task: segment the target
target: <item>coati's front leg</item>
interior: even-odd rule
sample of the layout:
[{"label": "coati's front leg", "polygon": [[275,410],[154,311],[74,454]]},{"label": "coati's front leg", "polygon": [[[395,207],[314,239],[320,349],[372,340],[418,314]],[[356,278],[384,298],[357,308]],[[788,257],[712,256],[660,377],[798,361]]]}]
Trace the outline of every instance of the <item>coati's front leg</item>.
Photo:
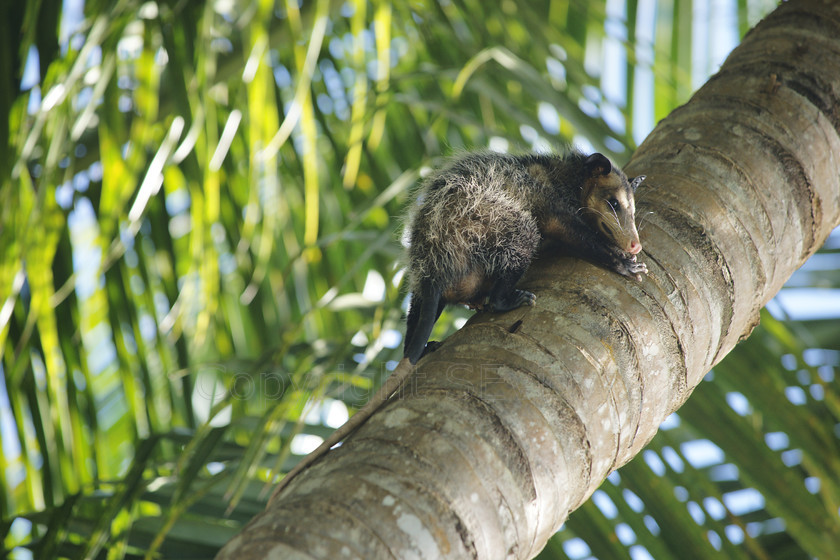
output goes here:
[{"label": "coati's front leg", "polygon": [[583,255],[577,255],[589,261],[614,271],[624,276],[640,281],[642,280],[641,274],[647,274],[648,270],[646,264],[642,262],[637,262],[637,255],[632,255],[612,245],[607,245],[605,241],[597,240],[591,245],[589,254]]},{"label": "coati's front leg", "polygon": [[607,245],[596,243],[594,252],[589,256],[584,258],[627,277],[636,279],[638,281],[642,280],[641,274],[648,274],[648,269],[645,263],[637,261],[637,255],[632,255],[612,245]]},{"label": "coati's front leg", "polygon": [[551,237],[547,239],[545,249],[572,256],[578,257],[628,277],[641,281],[641,274],[648,274],[647,264],[637,261],[636,255],[632,255],[617,247],[614,243],[592,229],[577,217],[570,217],[565,223],[564,227],[553,229]]}]

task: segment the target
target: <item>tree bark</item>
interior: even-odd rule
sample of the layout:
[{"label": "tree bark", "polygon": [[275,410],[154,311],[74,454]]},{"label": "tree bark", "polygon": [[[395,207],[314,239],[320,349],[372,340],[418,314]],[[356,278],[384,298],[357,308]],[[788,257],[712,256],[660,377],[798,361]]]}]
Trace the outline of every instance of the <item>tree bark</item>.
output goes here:
[{"label": "tree bark", "polygon": [[300,475],[219,554],[218,558],[529,558],[538,553],[571,512],[587,499],[608,474],[634,457],[653,438],[661,421],[686,400],[709,369],[758,323],[758,311],[821,244],[840,219],[840,2],[798,0],[783,4],[746,36],[718,73],[683,106],[662,121],[635,154],[625,171],[648,176],[636,197],[648,276],[639,284],[579,260],[544,257],[533,265],[522,286],[538,295],[535,307],[477,316],[420,363],[409,384],[342,446]]}]

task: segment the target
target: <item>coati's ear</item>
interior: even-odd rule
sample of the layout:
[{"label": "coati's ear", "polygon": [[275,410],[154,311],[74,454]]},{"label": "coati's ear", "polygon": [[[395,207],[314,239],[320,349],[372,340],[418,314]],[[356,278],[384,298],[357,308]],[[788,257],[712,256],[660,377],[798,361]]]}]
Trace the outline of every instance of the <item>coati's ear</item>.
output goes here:
[{"label": "coati's ear", "polygon": [[601,153],[593,153],[584,161],[584,166],[589,175],[594,177],[595,176],[608,175],[612,170],[612,165],[609,159]]},{"label": "coati's ear", "polygon": [[635,192],[639,185],[646,179],[646,175],[641,175],[634,178],[630,179],[630,184],[631,190]]}]

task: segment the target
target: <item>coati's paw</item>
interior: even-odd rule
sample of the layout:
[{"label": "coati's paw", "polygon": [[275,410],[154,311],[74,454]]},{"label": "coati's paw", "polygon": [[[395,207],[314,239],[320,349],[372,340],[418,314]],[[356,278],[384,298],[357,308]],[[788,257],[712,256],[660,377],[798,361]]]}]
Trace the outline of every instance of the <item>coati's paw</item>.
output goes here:
[{"label": "coati's paw", "polygon": [[636,279],[638,281],[642,280],[642,274],[648,274],[648,269],[645,263],[637,261],[636,255],[629,256],[625,253],[618,258],[615,268],[616,271],[625,276]]},{"label": "coati's paw", "polygon": [[641,274],[648,274],[648,269],[645,263],[636,261],[636,257],[635,254],[632,258],[625,261],[624,266],[627,272],[622,272],[624,275],[635,278],[638,282],[642,280]]},{"label": "coati's paw", "polygon": [[528,291],[515,289],[508,294],[499,298],[495,301],[490,301],[484,308],[485,311],[500,312],[508,311],[525,305],[530,306],[534,305],[536,298],[535,294]]},{"label": "coati's paw", "polygon": [[536,296],[531,292],[523,290],[517,290],[519,293],[519,303],[515,306],[517,307],[525,305],[530,306],[535,306]]},{"label": "coati's paw", "polygon": [[648,269],[645,263],[634,263],[632,270],[632,272],[636,274],[636,278],[638,281],[642,280],[641,274],[648,275]]}]

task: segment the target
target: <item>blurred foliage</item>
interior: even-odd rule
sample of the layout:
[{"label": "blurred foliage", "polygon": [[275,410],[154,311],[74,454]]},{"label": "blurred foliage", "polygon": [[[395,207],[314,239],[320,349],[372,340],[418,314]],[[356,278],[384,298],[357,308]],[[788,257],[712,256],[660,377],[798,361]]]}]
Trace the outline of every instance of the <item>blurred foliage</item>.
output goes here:
[{"label": "blurred foliage", "polygon": [[[772,3],[742,0],[721,7],[683,0],[480,2],[475,0],[417,1],[192,2],[88,1],[43,0],[6,6],[0,74],[0,438],[0,521],[5,549],[17,558],[208,558],[266,504],[270,481],[362,404],[399,357],[405,296],[400,284],[400,219],[412,186],[426,169],[460,148],[543,149],[573,142],[624,161],[653,125],[689,96]],[[840,403],[835,378],[840,359],[837,319],[806,323],[775,320],[765,313],[762,327],[719,366],[641,456],[612,477],[548,545],[540,558],[709,557],[789,558],[828,557],[838,536]],[[840,288],[837,235],[814,266],[793,277],[796,288]],[[436,336],[446,336],[465,315],[456,309],[440,320]]]}]

